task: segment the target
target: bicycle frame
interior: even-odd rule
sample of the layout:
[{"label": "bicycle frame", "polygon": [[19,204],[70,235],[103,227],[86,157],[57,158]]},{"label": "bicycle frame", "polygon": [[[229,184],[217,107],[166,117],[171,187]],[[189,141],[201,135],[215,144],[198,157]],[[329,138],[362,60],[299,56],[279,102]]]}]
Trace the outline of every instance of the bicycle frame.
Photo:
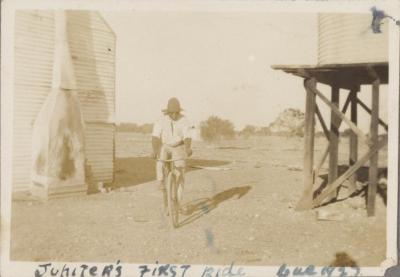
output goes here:
[{"label": "bicycle frame", "polygon": [[163,167],[163,174],[164,172],[163,181],[166,189],[167,195],[167,202],[171,220],[172,225],[175,229],[179,226],[178,222],[179,214],[179,201],[178,190],[181,185],[183,180],[181,174],[183,173],[175,167],[174,162],[180,160],[184,159],[173,159],[163,160],[159,159],[158,161],[164,162]]},{"label": "bicycle frame", "polygon": [[164,174],[164,178],[168,177],[168,175],[170,172],[174,172],[175,174],[179,174],[179,178],[181,173],[180,171],[176,169],[174,162],[183,160],[185,159],[164,159],[166,160],[160,159],[158,159],[156,160],[164,163],[163,168],[163,170],[165,170]]}]

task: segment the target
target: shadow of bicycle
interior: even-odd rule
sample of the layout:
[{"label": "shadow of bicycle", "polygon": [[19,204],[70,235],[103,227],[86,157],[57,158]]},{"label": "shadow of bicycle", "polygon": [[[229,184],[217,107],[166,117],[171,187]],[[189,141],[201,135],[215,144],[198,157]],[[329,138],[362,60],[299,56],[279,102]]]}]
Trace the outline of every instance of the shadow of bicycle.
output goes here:
[{"label": "shadow of bicycle", "polygon": [[236,196],[238,200],[245,195],[251,188],[251,186],[243,186],[241,187],[234,187],[216,194],[210,198],[201,198],[187,203],[181,206],[181,214],[188,216],[186,219],[179,223],[179,228],[194,221],[218,207],[219,204]]}]

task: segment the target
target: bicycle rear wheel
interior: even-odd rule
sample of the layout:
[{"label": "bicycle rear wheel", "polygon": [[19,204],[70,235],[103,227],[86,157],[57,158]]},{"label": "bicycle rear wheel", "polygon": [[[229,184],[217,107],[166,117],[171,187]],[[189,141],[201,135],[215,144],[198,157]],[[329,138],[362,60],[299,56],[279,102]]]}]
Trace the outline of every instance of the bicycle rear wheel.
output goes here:
[{"label": "bicycle rear wheel", "polygon": [[177,192],[179,184],[179,181],[176,175],[172,172],[170,172],[167,179],[168,191],[168,203],[169,213],[171,221],[172,226],[176,228],[178,227],[179,217],[179,204]]}]

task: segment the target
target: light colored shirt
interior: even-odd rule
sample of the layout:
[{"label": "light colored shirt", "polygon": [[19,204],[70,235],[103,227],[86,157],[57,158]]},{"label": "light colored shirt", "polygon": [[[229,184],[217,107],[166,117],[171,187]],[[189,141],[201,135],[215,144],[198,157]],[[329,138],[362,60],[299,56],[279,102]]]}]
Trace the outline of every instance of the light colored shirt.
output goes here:
[{"label": "light colored shirt", "polygon": [[185,138],[191,138],[190,134],[191,130],[191,126],[187,118],[182,115],[179,119],[175,121],[171,119],[168,115],[165,115],[157,121],[154,125],[153,129],[152,136],[160,138],[162,142],[162,144],[166,144],[170,146],[176,146],[182,143]]}]

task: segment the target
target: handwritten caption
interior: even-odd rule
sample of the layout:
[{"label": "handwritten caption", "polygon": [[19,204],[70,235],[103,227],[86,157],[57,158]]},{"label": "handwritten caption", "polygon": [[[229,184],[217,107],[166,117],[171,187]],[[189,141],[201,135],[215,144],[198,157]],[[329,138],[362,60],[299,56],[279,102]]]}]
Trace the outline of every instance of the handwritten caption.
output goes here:
[{"label": "handwritten caption", "polygon": [[[34,276],[39,277],[53,276],[54,277],[115,277],[126,276],[153,277],[159,276],[170,277],[183,277],[188,276],[211,277],[237,277],[246,276],[244,268],[237,266],[233,262],[228,266],[212,266],[206,265],[199,272],[197,269],[195,275],[191,272],[192,266],[188,264],[181,265],[167,264],[159,264],[157,260],[155,265],[143,264],[134,269],[125,270],[119,260],[115,263],[102,266],[84,264],[77,266],[72,266],[65,264],[61,265],[57,264],[49,263],[40,264],[36,270]],[[318,269],[314,265],[310,265],[302,267],[290,267],[286,264],[282,264],[277,271],[275,276],[279,277],[300,276],[325,276],[356,277],[360,275],[361,271],[359,267],[332,267],[326,266]]]},{"label": "handwritten caption", "polygon": [[118,277],[123,276],[122,273],[123,268],[119,260],[114,264],[112,264],[101,267],[97,266],[91,266],[84,264],[77,267],[73,266],[69,266],[65,264],[61,267],[54,265],[51,263],[42,264],[37,267],[39,268],[35,270],[35,277],[55,276],[64,277],[78,277],[78,276],[82,277],[89,276],[114,277]]},{"label": "handwritten caption", "polygon": [[330,267],[328,266],[322,267],[319,272],[314,265],[309,265],[305,267],[296,267],[291,270],[286,264],[282,264],[275,276],[281,277],[298,276],[324,276],[331,277],[329,276],[351,277],[355,277],[359,276],[360,272],[360,267],[349,267],[351,268],[343,267]]},{"label": "handwritten caption", "polygon": [[[113,277],[117,277],[129,275],[130,276],[151,277],[160,276],[177,277],[194,276],[190,273],[191,265],[158,264],[157,261],[155,266],[153,265],[142,265],[138,266],[139,272],[131,272],[124,269],[119,259],[115,264],[111,264],[104,266],[91,266],[84,264],[77,266],[69,266],[65,264],[61,266],[50,263],[40,264],[36,270],[34,276],[37,277],[45,277],[49,276],[58,277]],[[233,262],[228,266],[219,267],[215,266],[205,266],[198,277],[235,277],[246,276],[243,268],[235,266]]]}]

